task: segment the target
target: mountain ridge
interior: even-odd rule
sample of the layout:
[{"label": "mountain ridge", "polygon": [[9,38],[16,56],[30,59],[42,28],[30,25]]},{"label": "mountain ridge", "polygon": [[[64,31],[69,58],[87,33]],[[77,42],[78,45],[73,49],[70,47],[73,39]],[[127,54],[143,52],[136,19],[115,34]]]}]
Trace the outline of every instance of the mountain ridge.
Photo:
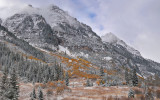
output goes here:
[{"label": "mountain ridge", "polygon": [[[87,25],[80,22],[75,18],[72,17],[67,13],[58,7],[54,5],[55,6],[50,6],[46,9],[47,8],[41,9],[43,8],[35,8],[31,6],[30,5],[28,9],[34,9],[33,12],[28,12],[28,10],[16,14],[8,18],[4,21],[2,25],[3,25],[16,35],[17,35],[18,38],[22,39],[32,45],[41,48],[54,52],[62,51],[67,53],[69,56],[73,57],[74,54],[75,57],[80,57],[87,60],[91,62],[97,66],[102,66],[107,69],[115,69],[122,73],[124,72],[123,66],[127,68],[134,69],[136,69],[138,73],[142,75],[147,76],[152,75],[149,73],[158,73],[160,76],[160,64],[149,60],[144,59],[140,54],[140,53],[126,44],[126,43],[119,39],[114,43],[105,42],[88,26]],[[43,34],[42,36],[38,38],[36,34]],[[43,13],[44,9],[46,13]],[[29,37],[29,40],[25,39]],[[70,53],[66,52],[68,50]],[[27,20],[26,22],[26,18],[27,16]]]},{"label": "mountain ridge", "polygon": [[120,39],[112,33],[110,33],[112,32],[108,33],[103,36],[101,36],[103,42],[108,42],[114,45],[118,44],[123,46],[123,47],[127,48],[127,50],[133,54],[138,55],[136,56],[141,56],[140,52],[137,50],[136,50],[132,47],[128,45],[122,40]]}]

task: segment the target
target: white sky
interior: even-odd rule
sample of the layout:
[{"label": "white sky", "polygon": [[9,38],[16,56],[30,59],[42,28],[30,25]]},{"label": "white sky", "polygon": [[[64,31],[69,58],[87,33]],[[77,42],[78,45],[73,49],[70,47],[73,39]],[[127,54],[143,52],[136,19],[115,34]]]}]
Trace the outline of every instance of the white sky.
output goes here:
[{"label": "white sky", "polygon": [[122,39],[128,44],[139,50],[144,57],[147,58],[160,62],[160,29],[160,0],[0,0],[0,16],[1,18],[5,18],[13,14],[23,7],[28,4],[32,4],[33,6],[38,7],[45,6],[51,4],[55,4],[57,5],[64,10],[69,12],[72,16],[77,18],[80,21],[92,27],[92,28],[97,34],[101,36],[107,33],[111,32],[118,36],[118,37]]}]

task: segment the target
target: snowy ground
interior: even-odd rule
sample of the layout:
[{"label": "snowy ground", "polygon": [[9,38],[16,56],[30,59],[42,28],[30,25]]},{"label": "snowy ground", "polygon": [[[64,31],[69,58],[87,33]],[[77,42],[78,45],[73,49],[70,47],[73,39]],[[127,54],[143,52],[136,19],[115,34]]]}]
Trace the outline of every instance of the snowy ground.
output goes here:
[{"label": "snowy ground", "polygon": [[[118,86],[106,87],[95,86],[91,87],[84,87],[83,85],[86,81],[85,79],[81,78],[77,79],[72,79],[70,80],[70,84],[69,88],[71,89],[71,92],[65,91],[61,94],[57,95],[56,93],[56,89],[52,89],[53,91],[53,95],[47,96],[46,94],[46,90],[48,89],[44,88],[43,91],[45,97],[45,100],[106,100],[110,97],[112,97],[110,96],[119,98],[123,97],[127,97],[128,96],[128,92],[130,88],[126,86],[116,87]],[[29,100],[30,97],[29,97],[33,87],[34,86],[30,83],[23,83],[21,84],[20,85],[20,100]],[[140,91],[142,90],[140,89],[139,89]],[[134,88],[137,89],[139,88]],[[140,99],[135,99],[138,100]],[[36,89],[37,91],[37,88]]]}]

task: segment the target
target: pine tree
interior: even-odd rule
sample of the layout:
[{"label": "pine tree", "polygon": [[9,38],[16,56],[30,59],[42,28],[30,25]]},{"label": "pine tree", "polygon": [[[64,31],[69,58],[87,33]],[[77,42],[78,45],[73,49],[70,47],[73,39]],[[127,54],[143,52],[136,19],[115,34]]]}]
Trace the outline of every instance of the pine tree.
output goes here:
[{"label": "pine tree", "polygon": [[66,86],[69,86],[69,76],[67,71],[65,77],[65,82]]},{"label": "pine tree", "polygon": [[0,100],[3,100],[4,99],[8,89],[9,84],[8,83],[8,79],[7,78],[8,76],[6,68],[5,67],[5,71],[4,69],[2,80],[0,86]]},{"label": "pine tree", "polygon": [[126,83],[128,86],[129,82],[129,75],[127,67],[125,71],[125,77]]},{"label": "pine tree", "polygon": [[145,100],[154,100],[154,96],[152,90],[151,89],[147,87],[145,91]]},{"label": "pine tree", "polygon": [[38,100],[44,100],[43,97],[43,93],[41,87],[39,87],[38,90]]},{"label": "pine tree", "polygon": [[104,70],[102,66],[100,68],[100,76],[104,76]]},{"label": "pine tree", "polygon": [[63,69],[60,63],[59,70],[59,80],[63,80],[64,78],[64,74]]},{"label": "pine tree", "polygon": [[35,100],[36,99],[36,95],[35,88],[33,88],[33,90],[30,96],[31,96],[31,100]]},{"label": "pine tree", "polygon": [[14,100],[18,100],[19,94],[19,86],[18,85],[16,72],[14,68],[13,69],[10,80],[10,86],[9,93],[10,97],[9,98]]},{"label": "pine tree", "polygon": [[138,78],[136,73],[136,69],[134,69],[133,72],[132,76],[132,80],[133,86],[137,86],[138,84]]},{"label": "pine tree", "polygon": [[90,87],[88,86],[90,86],[90,82],[88,78],[87,78],[86,82],[86,86]]},{"label": "pine tree", "polygon": [[134,98],[134,93],[135,95],[134,90],[130,89],[128,94],[128,98]]}]

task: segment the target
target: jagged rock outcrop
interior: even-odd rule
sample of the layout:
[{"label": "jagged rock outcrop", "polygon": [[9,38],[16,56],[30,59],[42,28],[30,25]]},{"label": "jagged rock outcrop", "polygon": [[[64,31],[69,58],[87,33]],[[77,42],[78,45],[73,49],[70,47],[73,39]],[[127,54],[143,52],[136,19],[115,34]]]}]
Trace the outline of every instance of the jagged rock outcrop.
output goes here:
[{"label": "jagged rock outcrop", "polygon": [[7,19],[4,23],[4,26],[8,28],[9,31],[13,32],[15,36],[16,36],[20,39],[22,39],[24,40],[33,46],[35,46],[43,48],[51,48],[49,49],[55,50],[58,45],[59,41],[57,37],[45,20],[41,15],[34,14],[28,15],[30,14],[16,14],[8,18]]}]

